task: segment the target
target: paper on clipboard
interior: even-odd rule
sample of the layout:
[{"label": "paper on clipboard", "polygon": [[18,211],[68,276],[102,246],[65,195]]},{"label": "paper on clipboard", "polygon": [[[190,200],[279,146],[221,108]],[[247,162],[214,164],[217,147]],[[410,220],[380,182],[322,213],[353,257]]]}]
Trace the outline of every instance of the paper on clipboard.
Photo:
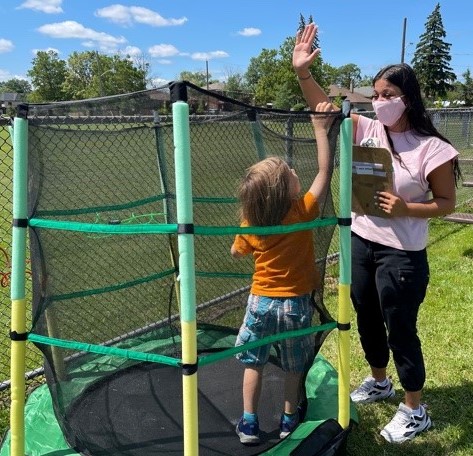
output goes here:
[{"label": "paper on clipboard", "polygon": [[375,205],[375,196],[377,191],[393,191],[393,177],[392,156],[389,150],[385,148],[357,146],[353,146],[352,171],[352,209],[354,213],[383,217],[388,217],[385,213]]}]

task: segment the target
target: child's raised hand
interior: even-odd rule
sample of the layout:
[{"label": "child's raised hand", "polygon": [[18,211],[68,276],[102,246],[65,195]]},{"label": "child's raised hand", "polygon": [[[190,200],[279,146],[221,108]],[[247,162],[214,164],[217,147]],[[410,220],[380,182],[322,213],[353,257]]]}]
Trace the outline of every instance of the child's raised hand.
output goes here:
[{"label": "child's raised hand", "polygon": [[[311,119],[315,132],[322,132],[327,133],[334,120],[334,116],[314,115],[311,115]],[[317,104],[315,112],[337,112],[341,110],[330,102],[322,102]]]}]

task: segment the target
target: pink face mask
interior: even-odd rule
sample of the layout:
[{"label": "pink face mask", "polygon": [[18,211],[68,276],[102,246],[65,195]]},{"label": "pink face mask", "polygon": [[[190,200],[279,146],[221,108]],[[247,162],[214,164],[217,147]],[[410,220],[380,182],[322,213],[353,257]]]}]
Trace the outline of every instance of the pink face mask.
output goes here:
[{"label": "pink face mask", "polygon": [[375,100],[372,102],[373,108],[379,121],[385,126],[390,127],[396,124],[403,114],[406,108],[401,96],[388,100],[378,101],[380,100]]}]

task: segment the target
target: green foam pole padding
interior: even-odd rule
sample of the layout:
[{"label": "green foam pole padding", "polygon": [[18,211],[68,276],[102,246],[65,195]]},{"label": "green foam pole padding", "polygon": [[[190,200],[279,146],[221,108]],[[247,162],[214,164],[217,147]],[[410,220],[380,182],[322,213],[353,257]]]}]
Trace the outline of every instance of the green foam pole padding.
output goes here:
[{"label": "green foam pole padding", "polygon": [[[340,136],[340,218],[345,219],[351,219],[351,214],[352,177],[352,155],[353,125],[352,120],[348,118],[342,122]],[[351,284],[351,227],[343,224],[340,228],[340,284]]]}]

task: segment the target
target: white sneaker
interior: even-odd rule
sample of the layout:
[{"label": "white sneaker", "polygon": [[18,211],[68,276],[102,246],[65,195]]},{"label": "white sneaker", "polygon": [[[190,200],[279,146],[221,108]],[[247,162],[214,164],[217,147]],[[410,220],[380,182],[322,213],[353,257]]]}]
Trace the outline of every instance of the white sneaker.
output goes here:
[{"label": "white sneaker", "polygon": [[382,386],[377,383],[373,377],[367,377],[360,386],[350,394],[352,401],[356,403],[369,403],[389,398],[395,395],[395,393],[392,382],[389,378],[387,380],[388,382],[386,386]]},{"label": "white sneaker", "polygon": [[430,428],[432,423],[430,418],[425,410],[424,406],[420,405],[421,413],[422,414],[418,415],[413,414],[413,410],[408,407],[404,404],[400,403],[398,410],[391,421],[387,424],[381,432],[381,434],[389,443],[402,443],[412,439],[422,432]]}]

